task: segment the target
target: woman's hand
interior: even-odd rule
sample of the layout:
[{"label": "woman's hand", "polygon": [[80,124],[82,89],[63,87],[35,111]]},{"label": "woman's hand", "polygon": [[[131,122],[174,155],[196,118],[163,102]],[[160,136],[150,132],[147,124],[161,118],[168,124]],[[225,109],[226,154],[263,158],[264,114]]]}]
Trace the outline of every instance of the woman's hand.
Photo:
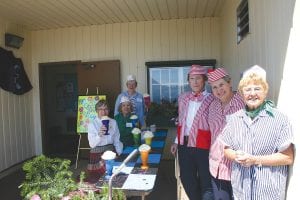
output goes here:
[{"label": "woman's hand", "polygon": [[244,167],[249,167],[256,164],[257,159],[253,155],[239,151],[236,151],[236,156],[235,161],[240,164]]},{"label": "woman's hand", "polygon": [[101,127],[98,133],[101,138],[106,132],[107,128],[105,126],[101,126]]},{"label": "woman's hand", "polygon": [[172,144],[170,151],[173,155],[174,156],[176,156],[177,148],[178,148],[178,144],[174,143],[175,144]]}]

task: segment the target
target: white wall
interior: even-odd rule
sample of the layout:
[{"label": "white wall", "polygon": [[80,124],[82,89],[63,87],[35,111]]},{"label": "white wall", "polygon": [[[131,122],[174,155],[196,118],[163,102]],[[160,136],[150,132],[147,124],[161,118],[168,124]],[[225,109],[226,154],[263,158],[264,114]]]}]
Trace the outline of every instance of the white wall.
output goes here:
[{"label": "white wall", "polygon": [[[0,172],[5,169],[17,163],[33,156],[34,154],[34,141],[32,103],[32,90],[22,95],[16,95],[0,88]],[[25,70],[31,81],[32,81],[31,53],[30,43],[31,43],[30,33],[21,26],[12,24],[0,19],[0,46],[8,50],[13,51],[14,56],[22,59]],[[19,49],[7,48],[5,46],[4,34],[7,32],[18,35],[24,38],[23,46]]]},{"label": "white wall", "polygon": [[247,68],[255,64],[259,65],[266,69],[267,73],[267,78],[270,86],[269,97],[276,102],[278,101],[279,88],[281,83],[288,42],[291,28],[294,4],[295,0],[249,0],[250,26],[250,34],[237,45],[236,26],[236,9],[240,1],[238,0],[227,0],[224,6],[221,18],[221,53],[221,64],[227,69],[232,76],[234,85],[237,86],[240,77],[240,73]]},{"label": "white wall", "polygon": [[[299,1],[291,0],[249,0],[250,22],[250,33],[238,46],[236,42],[236,10],[239,0],[228,0],[224,6],[223,13],[221,19],[221,64],[225,66],[233,77],[234,85],[237,86],[240,74],[243,70],[255,64],[260,65],[266,69],[268,82],[270,87],[269,98],[278,103],[278,108],[289,116],[292,122],[294,130],[296,148],[299,145],[300,139],[299,135],[300,125],[299,115],[300,111],[298,104],[299,96],[297,88],[298,83],[299,71],[300,33],[299,29],[300,19],[300,5]],[[299,199],[300,192],[298,188],[299,182],[297,178],[300,174],[299,158],[296,156],[294,165],[291,169],[290,183],[288,188],[287,197],[288,200]]]},{"label": "white wall", "polygon": [[299,133],[300,131],[300,122],[299,118],[300,108],[298,105],[300,96],[298,90],[298,80],[300,72],[299,65],[300,39],[300,2],[296,1],[294,10],[293,11],[293,25],[288,43],[286,57],[284,65],[282,84],[281,84],[278,103],[279,108],[287,113],[292,121],[293,126],[294,130],[295,144],[297,151],[294,163],[293,169],[291,169],[291,175],[288,189],[287,198],[288,200],[299,199],[300,193],[299,187],[300,167],[299,149],[300,139]]}]

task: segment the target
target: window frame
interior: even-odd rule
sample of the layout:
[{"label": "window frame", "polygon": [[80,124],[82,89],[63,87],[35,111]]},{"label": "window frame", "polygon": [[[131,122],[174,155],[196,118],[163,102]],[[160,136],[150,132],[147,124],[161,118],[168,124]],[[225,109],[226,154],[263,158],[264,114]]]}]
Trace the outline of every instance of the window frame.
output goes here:
[{"label": "window frame", "polygon": [[249,5],[249,1],[247,0],[242,0],[238,6],[236,10],[237,28],[237,44],[239,44],[250,32],[250,20]]},{"label": "window frame", "polygon": [[[160,61],[146,62],[145,64],[147,68],[147,92],[152,98],[152,94],[150,94],[150,83],[151,85],[150,69],[156,68],[160,68],[169,67],[169,68],[174,67],[189,67],[194,64],[196,64],[209,67],[210,68],[215,69],[216,61],[216,59],[207,59],[205,60],[189,60],[171,61]],[[160,100],[162,100],[161,98]]]}]

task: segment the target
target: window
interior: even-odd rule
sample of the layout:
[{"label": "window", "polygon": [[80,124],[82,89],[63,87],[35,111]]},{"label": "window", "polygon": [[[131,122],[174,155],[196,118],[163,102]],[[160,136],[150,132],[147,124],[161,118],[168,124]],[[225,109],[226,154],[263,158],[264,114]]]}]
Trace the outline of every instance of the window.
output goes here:
[{"label": "window", "polygon": [[188,90],[187,83],[185,79],[189,68],[188,66],[184,66],[182,67],[164,67],[150,68],[149,70],[150,84],[149,83],[150,89],[150,96],[153,102],[160,103],[161,100],[166,100],[170,102],[176,100],[178,96],[180,93]]},{"label": "window", "polygon": [[152,102],[160,103],[163,101],[172,102],[176,102],[179,95],[183,92],[189,91],[190,89],[187,79],[187,74],[191,65],[194,64],[199,64],[206,67],[210,68],[214,68],[216,61],[214,60],[198,60],[194,61],[174,61],[152,62],[146,62],[147,69],[148,85],[148,92],[150,96]]},{"label": "window", "polygon": [[248,4],[248,0],[242,0],[240,4],[237,9],[237,43],[240,43],[246,36],[249,32],[249,15]]}]

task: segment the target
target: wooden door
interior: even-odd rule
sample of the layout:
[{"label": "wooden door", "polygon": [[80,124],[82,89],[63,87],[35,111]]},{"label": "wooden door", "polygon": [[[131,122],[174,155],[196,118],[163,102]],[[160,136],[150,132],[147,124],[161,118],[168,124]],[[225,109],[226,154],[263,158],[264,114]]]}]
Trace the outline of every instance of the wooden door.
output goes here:
[{"label": "wooden door", "polygon": [[[98,88],[98,94],[105,95],[109,105],[110,105],[110,117],[114,118],[113,117],[114,107],[116,99],[118,95],[121,91],[120,66],[120,61],[116,60],[111,61],[106,61],[86,62],[82,63],[77,66],[78,95],[86,95],[88,87],[88,94],[90,95],[97,94],[97,86]],[[81,147],[89,147],[89,146],[86,134],[83,134],[82,140],[80,144]],[[82,158],[88,158],[89,151],[81,151],[79,157]]]},{"label": "wooden door", "polygon": [[115,102],[118,95],[121,91],[120,65],[120,60],[113,60],[111,61],[106,61],[84,62],[77,66],[78,86],[78,95],[86,95],[87,89],[88,87],[88,94],[90,95],[97,94],[97,86],[98,88],[98,93],[102,95],[106,95],[107,100],[110,106],[110,117],[113,117],[113,114]]}]

